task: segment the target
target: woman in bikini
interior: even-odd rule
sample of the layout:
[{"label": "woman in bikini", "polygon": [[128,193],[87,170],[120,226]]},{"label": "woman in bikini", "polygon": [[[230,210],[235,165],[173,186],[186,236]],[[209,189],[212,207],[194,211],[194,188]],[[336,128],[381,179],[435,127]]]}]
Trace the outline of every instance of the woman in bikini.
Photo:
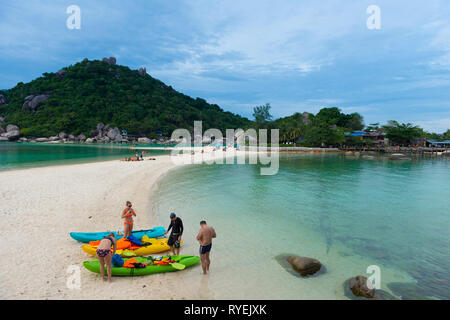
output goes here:
[{"label": "woman in bikini", "polygon": [[126,201],[126,206],[122,213],[122,217],[124,220],[124,237],[127,238],[131,235],[133,228],[133,216],[137,217],[135,212],[132,208],[132,205],[130,201]]},{"label": "woman in bikini", "polygon": [[[110,233],[109,235],[103,238],[98,246],[96,251],[100,264],[100,272],[103,280],[105,280],[104,274],[105,264],[106,263],[108,277],[108,281],[111,282],[112,256],[116,253],[117,245],[117,241],[115,237],[114,233]],[[111,251],[111,247],[113,247],[113,251]]]}]

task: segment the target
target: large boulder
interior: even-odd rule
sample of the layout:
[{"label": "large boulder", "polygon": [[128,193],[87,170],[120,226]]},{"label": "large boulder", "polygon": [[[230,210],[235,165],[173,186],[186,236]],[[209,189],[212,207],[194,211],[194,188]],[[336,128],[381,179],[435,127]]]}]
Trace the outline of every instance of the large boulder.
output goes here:
[{"label": "large boulder", "polygon": [[0,93],[0,106],[3,105],[7,104],[8,102],[2,93],[1,95]]},{"label": "large boulder", "polygon": [[4,117],[0,117],[0,124],[3,124],[5,122],[5,118]]},{"label": "large boulder", "polygon": [[138,143],[146,144],[150,144],[151,142],[151,140],[150,139],[145,137],[140,137],[142,138],[138,138]]},{"label": "large boulder", "polygon": [[37,142],[47,142],[50,140],[48,138],[42,137],[43,138],[38,138],[34,140]]},{"label": "large boulder", "polygon": [[116,63],[116,59],[115,57],[111,57],[109,58],[103,58],[102,61],[106,63],[111,65],[115,65]]},{"label": "large boulder", "polygon": [[6,130],[7,132],[16,131],[20,130],[18,126],[13,124],[10,124],[6,126]]},{"label": "large boulder", "polygon": [[94,143],[95,141],[95,139],[91,138],[87,138],[85,142],[88,143]]},{"label": "large boulder", "polygon": [[86,140],[86,136],[83,134],[81,134],[77,136],[76,139],[76,140],[81,141],[85,141]]},{"label": "large boulder", "polygon": [[314,274],[321,269],[322,265],[318,260],[312,258],[296,256],[289,256],[288,258],[287,256],[287,261],[291,264],[294,270],[299,273],[303,276],[306,276]]},{"label": "large boulder", "polygon": [[58,141],[60,139],[59,136],[52,136],[47,139],[51,142]]},{"label": "large boulder", "polygon": [[366,277],[359,275],[360,276],[353,277],[348,280],[348,286],[351,291],[354,295],[358,297],[362,297],[371,299],[375,298],[375,290],[370,283]]},{"label": "large boulder", "polygon": [[69,134],[67,138],[68,140],[72,141],[76,139],[76,137],[74,135],[70,134]]},{"label": "large boulder", "polygon": [[36,111],[39,104],[45,101],[49,98],[51,94],[41,94],[39,95],[31,95],[26,97],[24,103],[22,107],[22,110]]},{"label": "large boulder", "polygon": [[56,73],[58,78],[61,79],[63,79],[65,74],[67,73],[67,71],[63,69],[60,70]]},{"label": "large boulder", "polygon": [[4,128],[0,127],[0,134],[7,132],[6,131]]},{"label": "large boulder", "polygon": [[58,135],[58,136],[61,140],[64,139],[65,139],[69,136],[64,132],[60,132]]},{"label": "large boulder", "polygon": [[146,69],[145,67],[141,67],[138,69],[138,73],[142,76],[146,75],[147,73]]},{"label": "large boulder", "polygon": [[112,129],[109,130],[107,134],[107,135],[111,140],[115,140],[118,135],[119,137],[119,134],[121,139],[121,135],[119,128],[118,130],[117,126],[116,128]]},{"label": "large boulder", "polygon": [[6,142],[10,140],[6,137],[0,136],[0,142]]}]

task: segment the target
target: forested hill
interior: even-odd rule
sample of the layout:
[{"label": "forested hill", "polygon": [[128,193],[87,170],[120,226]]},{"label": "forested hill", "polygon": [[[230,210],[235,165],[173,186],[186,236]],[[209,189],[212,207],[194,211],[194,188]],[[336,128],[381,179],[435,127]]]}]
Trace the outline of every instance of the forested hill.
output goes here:
[{"label": "forested hill", "polygon": [[250,120],[223,110],[217,105],[208,103],[200,98],[194,99],[179,92],[147,74],[145,69],[133,70],[125,66],[116,65],[115,58],[101,60],[84,60],[72,66],[66,67],[55,73],[45,73],[40,77],[28,83],[19,83],[12,89],[0,91],[0,117],[6,117],[6,123],[18,125],[23,136],[45,137],[55,135],[62,131],[76,135],[83,134],[90,136],[92,130],[100,122],[126,130],[131,133],[153,137],[158,130],[168,137],[175,128],[192,128],[194,120],[203,120],[203,130],[212,127],[220,129],[246,127],[250,125]]}]

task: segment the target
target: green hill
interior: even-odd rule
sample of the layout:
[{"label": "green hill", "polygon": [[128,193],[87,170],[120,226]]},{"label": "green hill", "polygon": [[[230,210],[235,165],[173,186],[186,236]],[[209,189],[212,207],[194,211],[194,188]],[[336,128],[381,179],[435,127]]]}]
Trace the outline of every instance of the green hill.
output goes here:
[{"label": "green hill", "polygon": [[155,137],[157,131],[162,131],[162,135],[169,136],[174,129],[179,128],[192,129],[194,120],[203,120],[203,130],[213,127],[223,130],[230,128],[248,127],[251,121],[238,115],[222,110],[218,105],[210,104],[199,98],[194,99],[179,92],[147,74],[144,70],[132,70],[125,66],[116,65],[114,58],[99,60],[84,60],[72,66],[64,68],[56,73],[45,73],[40,77],[28,83],[19,83],[12,89],[0,91],[4,99],[3,105],[0,101],[0,117],[6,117],[6,124],[18,125],[23,136],[45,137],[56,135],[62,131],[73,135],[84,134],[89,137],[99,122],[126,130],[131,134]]}]

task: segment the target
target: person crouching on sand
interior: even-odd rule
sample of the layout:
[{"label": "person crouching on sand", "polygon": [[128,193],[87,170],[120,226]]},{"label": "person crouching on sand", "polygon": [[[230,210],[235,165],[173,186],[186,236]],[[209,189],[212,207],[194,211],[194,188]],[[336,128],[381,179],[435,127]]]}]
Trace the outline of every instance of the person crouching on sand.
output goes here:
[{"label": "person crouching on sand", "polygon": [[[114,233],[110,233],[110,234],[102,239],[99,244],[97,248],[96,253],[100,263],[100,273],[104,281],[105,279],[104,275],[105,263],[106,263],[108,277],[108,281],[111,282],[112,256],[116,253],[117,245],[117,241],[115,237]],[[111,247],[113,247],[113,251],[111,251]]]},{"label": "person crouching on sand", "polygon": [[122,216],[121,216],[124,220],[124,237],[127,238],[130,236],[133,230],[133,216],[137,217],[135,212],[132,208],[132,205],[130,201],[126,201],[126,206],[122,213]]},{"label": "person crouching on sand", "polygon": [[207,274],[209,270],[210,262],[210,253],[212,246],[212,239],[216,237],[216,233],[213,227],[207,225],[206,221],[201,221],[200,226],[201,228],[196,238],[200,242],[200,247],[199,252],[202,264],[203,274]]}]

